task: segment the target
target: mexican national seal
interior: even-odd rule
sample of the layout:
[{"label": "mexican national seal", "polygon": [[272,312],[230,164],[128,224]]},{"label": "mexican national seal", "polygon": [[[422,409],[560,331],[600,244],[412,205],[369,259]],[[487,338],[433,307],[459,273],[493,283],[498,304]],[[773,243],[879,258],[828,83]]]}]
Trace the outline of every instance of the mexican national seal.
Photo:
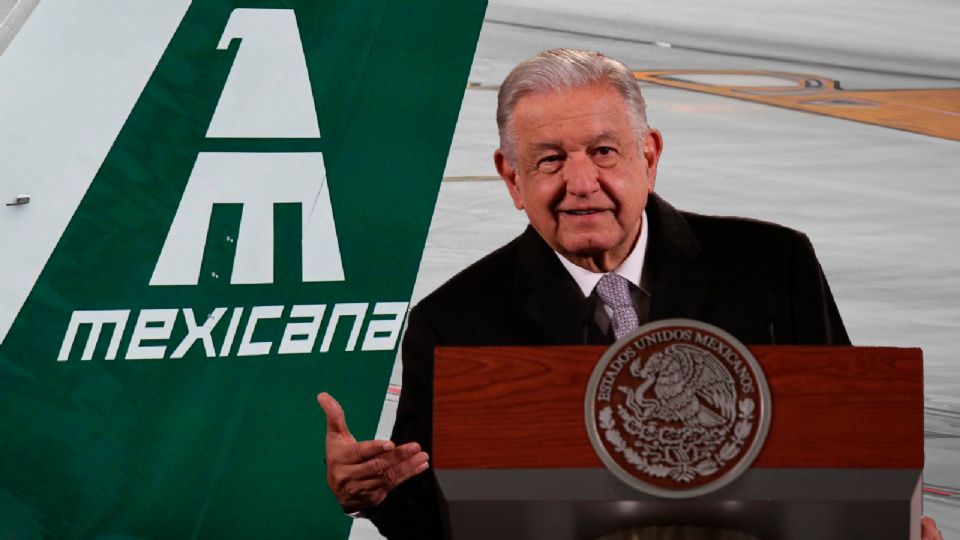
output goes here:
[{"label": "mexican national seal", "polygon": [[749,467],[761,449],[769,427],[771,404],[766,378],[755,358],[736,338],[719,328],[697,321],[681,319],[670,319],[647,324],[619,340],[606,351],[592,373],[585,398],[585,420],[591,443],[603,463],[619,478],[638,490],[661,497],[682,498],[699,496],[716,490],[731,482]]}]

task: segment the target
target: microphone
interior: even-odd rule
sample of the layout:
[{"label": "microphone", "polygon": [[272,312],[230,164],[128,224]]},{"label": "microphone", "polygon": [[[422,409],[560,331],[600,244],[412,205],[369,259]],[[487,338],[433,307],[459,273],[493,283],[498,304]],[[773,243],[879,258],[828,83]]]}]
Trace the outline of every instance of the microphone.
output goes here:
[{"label": "microphone", "polygon": [[590,339],[590,330],[596,323],[594,315],[598,306],[597,302],[600,300],[595,295],[591,294],[584,303],[580,319],[581,339],[581,343],[585,345],[591,344]]}]

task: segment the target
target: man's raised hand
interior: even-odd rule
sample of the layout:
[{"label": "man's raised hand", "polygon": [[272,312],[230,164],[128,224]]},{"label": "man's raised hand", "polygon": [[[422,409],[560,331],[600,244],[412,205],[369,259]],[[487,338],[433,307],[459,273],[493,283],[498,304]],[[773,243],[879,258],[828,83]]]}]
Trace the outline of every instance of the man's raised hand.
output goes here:
[{"label": "man's raised hand", "polygon": [[921,536],[922,540],[943,540],[942,533],[933,519],[926,516],[923,516],[921,520]]},{"label": "man's raised hand", "polygon": [[332,396],[324,392],[316,397],[327,418],[326,451],[327,480],[331,490],[346,512],[352,512],[370,509],[380,504],[391,490],[409,478],[424,471],[429,467],[427,452],[422,452],[418,443],[412,442],[396,447],[392,441],[375,440],[358,442],[349,432],[342,407]]}]

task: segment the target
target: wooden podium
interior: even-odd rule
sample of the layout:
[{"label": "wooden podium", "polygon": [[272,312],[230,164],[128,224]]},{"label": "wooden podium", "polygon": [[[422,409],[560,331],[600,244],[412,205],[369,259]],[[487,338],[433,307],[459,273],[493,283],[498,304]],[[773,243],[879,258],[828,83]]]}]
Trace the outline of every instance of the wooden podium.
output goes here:
[{"label": "wooden podium", "polygon": [[662,499],[633,490],[605,469],[590,444],[584,423],[584,397],[589,376],[605,347],[571,346],[567,347],[514,347],[438,348],[435,354],[435,384],[433,461],[447,515],[447,524],[453,540],[484,539],[592,539],[637,526],[673,525],[702,526],[742,531],[765,540],[898,539],[919,538],[923,444],[922,357],[920,349],[845,347],[749,347],[766,374],[772,394],[772,422],[765,445],[751,468],[731,484],[704,496],[685,500]]}]

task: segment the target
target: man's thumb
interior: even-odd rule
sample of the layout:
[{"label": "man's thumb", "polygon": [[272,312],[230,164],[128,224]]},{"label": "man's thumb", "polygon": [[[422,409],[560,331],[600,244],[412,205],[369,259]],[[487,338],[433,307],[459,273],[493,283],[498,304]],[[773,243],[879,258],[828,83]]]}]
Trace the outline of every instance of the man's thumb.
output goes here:
[{"label": "man's thumb", "polygon": [[344,412],[340,404],[329,394],[325,392],[321,392],[317,397],[317,401],[325,413],[327,420],[327,435],[335,433],[350,436],[350,433],[346,423]]}]

